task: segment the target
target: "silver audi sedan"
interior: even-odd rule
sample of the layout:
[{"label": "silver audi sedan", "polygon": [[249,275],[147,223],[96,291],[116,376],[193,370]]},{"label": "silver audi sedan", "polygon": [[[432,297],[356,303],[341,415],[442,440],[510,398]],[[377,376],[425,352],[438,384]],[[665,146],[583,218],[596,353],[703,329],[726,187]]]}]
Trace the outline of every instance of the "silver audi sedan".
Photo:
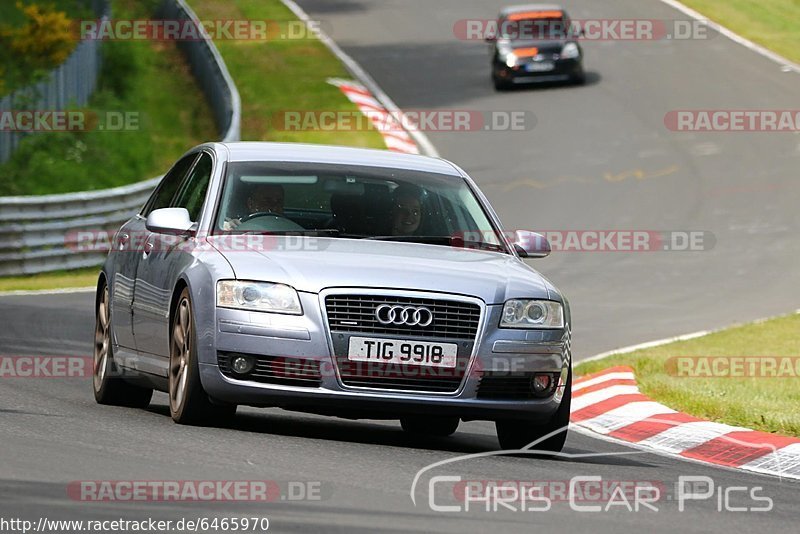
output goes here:
[{"label": "silver audi sedan", "polygon": [[462,421],[494,420],[502,449],[519,449],[535,441],[534,450],[560,452],[566,438],[571,396],[570,309],[561,292],[522,259],[548,256],[551,247],[541,235],[525,231],[505,232],[487,200],[462,169],[445,160],[386,151],[311,145],[243,142],[203,144],[189,151],[170,169],[139,213],[117,230],[97,284],[93,390],[97,403],[141,407],[148,406],[154,389],[167,392],[172,419],[181,424],[215,424],[234,417],[237,405],[271,407],[350,418],[399,419],[404,430],[419,435],[450,436]]}]

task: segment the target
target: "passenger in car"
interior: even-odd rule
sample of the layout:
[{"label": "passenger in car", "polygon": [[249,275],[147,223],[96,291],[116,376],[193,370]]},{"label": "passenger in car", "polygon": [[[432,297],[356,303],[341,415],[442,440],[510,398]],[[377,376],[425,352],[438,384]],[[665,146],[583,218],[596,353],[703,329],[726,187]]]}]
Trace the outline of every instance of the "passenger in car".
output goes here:
[{"label": "passenger in car", "polygon": [[402,236],[415,234],[419,228],[422,221],[422,191],[415,187],[406,185],[401,185],[394,191],[394,201],[392,215],[392,234]]}]

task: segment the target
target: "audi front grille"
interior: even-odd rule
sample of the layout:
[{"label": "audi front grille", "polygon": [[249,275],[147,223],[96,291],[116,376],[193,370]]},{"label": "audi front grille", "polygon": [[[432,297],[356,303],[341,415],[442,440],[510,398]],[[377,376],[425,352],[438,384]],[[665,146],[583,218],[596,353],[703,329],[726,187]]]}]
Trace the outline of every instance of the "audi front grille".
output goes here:
[{"label": "audi front grille", "polygon": [[[477,304],[467,302],[409,297],[397,297],[378,295],[330,295],[325,299],[329,325],[331,331],[367,334],[377,334],[394,335],[466,340],[474,341],[477,331],[481,310]],[[424,307],[432,312],[433,321],[426,326],[416,325],[407,325],[381,324],[375,316],[376,307],[387,304],[415,307]]]},{"label": "audi front grille", "polygon": [[[388,295],[329,295],[324,299],[330,332],[340,379],[345,386],[388,390],[443,393],[452,393],[459,389],[468,366],[475,342],[481,315],[481,307],[473,302]],[[348,360],[349,337],[365,335],[380,338],[456,343],[458,347],[456,367],[450,369],[413,365],[385,364],[377,362],[356,362]],[[381,308],[381,320],[376,315],[377,309]]]}]

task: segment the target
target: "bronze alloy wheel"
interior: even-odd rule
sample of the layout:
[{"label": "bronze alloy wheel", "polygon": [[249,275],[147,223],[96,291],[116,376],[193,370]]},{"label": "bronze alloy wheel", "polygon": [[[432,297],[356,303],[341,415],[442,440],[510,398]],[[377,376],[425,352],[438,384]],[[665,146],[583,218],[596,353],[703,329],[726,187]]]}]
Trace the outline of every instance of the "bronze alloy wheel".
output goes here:
[{"label": "bronze alloy wheel", "polygon": [[168,390],[171,415],[174,421],[180,424],[194,424],[199,425],[223,422],[232,418],[236,410],[236,405],[214,404],[204,390],[200,381],[196,344],[195,322],[189,289],[185,287],[179,298],[172,326],[170,340],[169,379]]},{"label": "bronze alloy wheel", "polygon": [[108,286],[104,285],[97,303],[93,358],[93,390],[96,402],[103,404],[143,408],[149,405],[153,391],[149,388],[137,386],[125,381],[121,375],[121,368],[115,364],[113,357],[111,307]]}]

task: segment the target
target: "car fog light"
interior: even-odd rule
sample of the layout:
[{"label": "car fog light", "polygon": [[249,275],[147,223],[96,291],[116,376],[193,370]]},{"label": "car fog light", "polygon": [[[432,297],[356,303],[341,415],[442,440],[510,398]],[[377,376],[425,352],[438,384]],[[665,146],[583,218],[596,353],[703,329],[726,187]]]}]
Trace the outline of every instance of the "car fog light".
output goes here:
[{"label": "car fog light", "polygon": [[549,392],[551,384],[551,376],[548,374],[535,374],[532,381],[532,387],[535,394],[540,395]]},{"label": "car fog light", "polygon": [[243,375],[249,373],[253,368],[255,364],[253,357],[239,355],[234,357],[231,364],[232,370],[237,374]]}]

